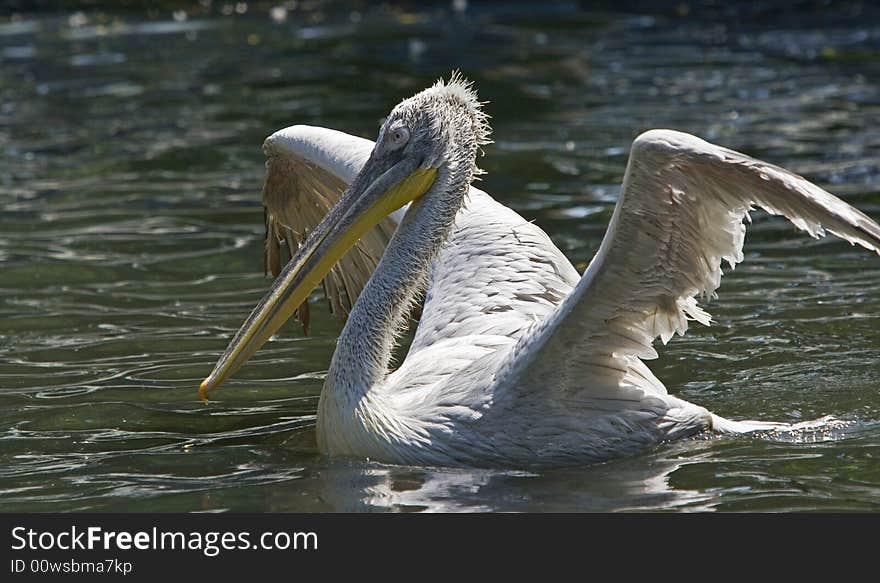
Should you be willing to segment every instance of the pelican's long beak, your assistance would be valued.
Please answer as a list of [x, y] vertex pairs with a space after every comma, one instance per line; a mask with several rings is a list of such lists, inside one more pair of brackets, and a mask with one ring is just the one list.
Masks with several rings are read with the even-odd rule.
[[412, 160], [405, 158], [393, 164], [380, 158], [371, 157], [345, 194], [310, 235], [276, 280], [271, 288], [254, 309], [233, 339], [211, 373], [200, 385], [199, 396], [207, 402], [209, 391], [215, 389], [247, 361], [293, 314], [342, 256], [371, 228], [392, 212], [423, 195], [433, 184], [437, 175], [436, 168], [422, 169]]

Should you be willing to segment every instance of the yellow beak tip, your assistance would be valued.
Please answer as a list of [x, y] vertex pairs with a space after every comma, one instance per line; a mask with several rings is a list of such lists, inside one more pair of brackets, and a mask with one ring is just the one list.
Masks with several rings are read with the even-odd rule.
[[206, 404], [209, 402], [208, 392], [210, 388], [209, 382], [207, 378], [200, 383], [198, 394], [200, 399]]

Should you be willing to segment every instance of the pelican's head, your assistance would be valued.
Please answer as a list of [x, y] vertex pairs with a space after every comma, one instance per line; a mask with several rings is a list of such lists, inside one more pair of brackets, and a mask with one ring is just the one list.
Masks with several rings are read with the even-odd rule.
[[218, 386], [249, 359], [293, 314], [329, 271], [360, 237], [389, 214], [409, 203], [422, 197], [434, 199], [448, 209], [457, 210], [471, 181], [478, 172], [476, 157], [480, 145], [488, 143], [489, 126], [471, 85], [456, 73], [448, 81], [440, 81], [396, 106], [383, 124], [371, 155], [338, 203], [312, 232], [237, 333], [209, 376], [200, 384], [199, 395], [206, 400], [208, 391]]
[[457, 179], [464, 179], [467, 184], [480, 172], [476, 166], [476, 156], [480, 146], [489, 143], [488, 137], [490, 130], [486, 116], [470, 84], [456, 73], [448, 81], [440, 80], [431, 87], [401, 102], [393, 109], [380, 130], [371, 159], [384, 157], [416, 160], [421, 160], [420, 167], [424, 169], [444, 170]]

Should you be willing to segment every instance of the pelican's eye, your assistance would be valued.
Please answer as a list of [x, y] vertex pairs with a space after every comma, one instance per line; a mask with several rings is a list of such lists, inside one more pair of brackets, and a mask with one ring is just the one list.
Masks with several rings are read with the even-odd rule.
[[394, 129], [388, 134], [388, 144], [391, 149], [399, 149], [405, 146], [408, 142], [410, 138], [410, 134], [408, 129], [402, 126]]

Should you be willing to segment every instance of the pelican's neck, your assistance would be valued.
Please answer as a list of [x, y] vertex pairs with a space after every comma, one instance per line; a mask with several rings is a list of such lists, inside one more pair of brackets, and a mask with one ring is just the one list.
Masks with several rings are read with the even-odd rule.
[[337, 396], [345, 395], [349, 403], [358, 402], [370, 389], [384, 382], [395, 343], [403, 328], [413, 302], [419, 292], [423, 290], [431, 264], [446, 239], [469, 186], [467, 181], [451, 187], [448, 174], [441, 170], [436, 185], [420, 199], [412, 203], [388, 245], [378, 266], [359, 297], [340, 336], [331, 365], [327, 384]]

